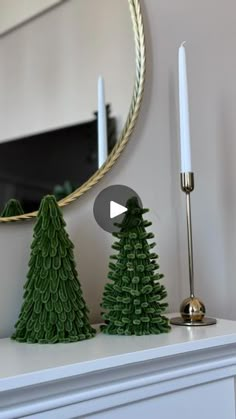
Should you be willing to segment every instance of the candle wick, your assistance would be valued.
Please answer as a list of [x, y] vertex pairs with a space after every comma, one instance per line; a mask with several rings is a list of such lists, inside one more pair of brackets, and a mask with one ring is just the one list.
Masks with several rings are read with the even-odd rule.
[[184, 46], [186, 43], [186, 41], [183, 41], [181, 45], [182, 46]]

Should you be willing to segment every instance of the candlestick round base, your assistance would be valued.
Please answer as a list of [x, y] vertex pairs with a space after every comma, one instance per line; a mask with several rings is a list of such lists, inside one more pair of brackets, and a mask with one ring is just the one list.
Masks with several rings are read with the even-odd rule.
[[183, 301], [180, 307], [180, 311], [181, 317], [179, 317], [171, 319], [171, 324], [179, 325], [194, 326], [202, 326], [211, 325], [216, 323], [215, 319], [205, 317], [205, 306], [201, 300], [195, 297], [189, 297]]
[[198, 322], [188, 322], [184, 321], [182, 317], [174, 317], [176, 318], [172, 318], [170, 321], [171, 324], [179, 326], [207, 326], [216, 324], [216, 319], [212, 318], [204, 317], [204, 319], [202, 321]]

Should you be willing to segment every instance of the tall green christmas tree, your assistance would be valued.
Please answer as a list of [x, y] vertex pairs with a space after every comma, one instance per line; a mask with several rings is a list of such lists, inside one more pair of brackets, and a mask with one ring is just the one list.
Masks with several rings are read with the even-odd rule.
[[163, 315], [168, 305], [167, 303], [162, 301], [167, 295], [165, 287], [159, 283], [163, 275], [154, 271], [158, 271], [159, 266], [155, 260], [159, 257], [151, 250], [155, 245], [155, 243], [148, 244], [148, 240], [154, 237], [152, 233], [146, 232], [146, 228], [153, 223], [144, 220], [142, 215], [149, 210], [141, 208], [135, 196], [127, 201], [126, 207], [128, 209], [120, 225], [116, 224], [121, 230], [117, 233], [113, 233], [114, 237], [120, 239], [111, 246], [119, 252], [111, 257], [114, 261], [110, 262], [109, 266], [110, 270], [108, 277], [112, 282], [107, 284], [106, 283], [101, 306], [106, 311], [102, 313], [105, 323], [101, 328], [103, 332], [112, 335], [116, 334], [121, 335], [142, 335], [157, 334], [168, 332], [170, 328], [168, 319]]
[[37, 343], [45, 343], [74, 342], [90, 338], [95, 335], [95, 330], [90, 326], [88, 318], [88, 310], [82, 295], [81, 287], [79, 282], [74, 259], [73, 246], [65, 229], [65, 222], [60, 209], [54, 196], [49, 195], [42, 200], [38, 214], [37, 221], [34, 228], [33, 241], [31, 247], [31, 255], [29, 263], [28, 279], [24, 287], [25, 291], [23, 296], [24, 300], [20, 313], [19, 318], [15, 326], [16, 330], [12, 338], [20, 342]]
[[6, 204], [3, 210], [0, 215], [2, 217], [8, 217], [20, 215], [24, 214], [24, 212], [21, 205], [19, 201], [15, 199], [10, 199]]

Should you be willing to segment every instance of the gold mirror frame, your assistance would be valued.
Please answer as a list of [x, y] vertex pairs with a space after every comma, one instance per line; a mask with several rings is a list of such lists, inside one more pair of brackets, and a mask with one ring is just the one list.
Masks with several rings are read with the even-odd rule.
[[[131, 18], [134, 34], [136, 65], [136, 77], [130, 109], [125, 125], [118, 140], [116, 145], [101, 168], [96, 171], [93, 176], [88, 179], [83, 185], [65, 198], [59, 201], [58, 203], [60, 207], [64, 207], [78, 198], [90, 189], [109, 171], [116, 161], [125, 147], [134, 128], [138, 116], [143, 95], [145, 76], [146, 57], [145, 56], [145, 40], [144, 35], [143, 22], [139, 0], [128, 0], [131, 16]], [[30, 213], [11, 217], [0, 217], [0, 222], [7, 222], [31, 219], [31, 218], [36, 217], [38, 210]]]

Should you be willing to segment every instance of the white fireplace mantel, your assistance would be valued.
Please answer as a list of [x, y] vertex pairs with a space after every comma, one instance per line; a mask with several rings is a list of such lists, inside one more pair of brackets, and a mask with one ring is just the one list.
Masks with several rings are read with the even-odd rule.
[[172, 331], [168, 334], [153, 336], [131, 337], [108, 336], [101, 333], [91, 340], [68, 344], [46, 345], [21, 344], [9, 339], [0, 339], [0, 419], [25, 417], [30, 418], [93, 418], [110, 419], [131, 418], [165, 419], [182, 418], [188, 410], [191, 419], [207, 418], [222, 419], [235, 419], [236, 333], [236, 321], [218, 320], [216, 325], [205, 327], [191, 327], [172, 326]]

